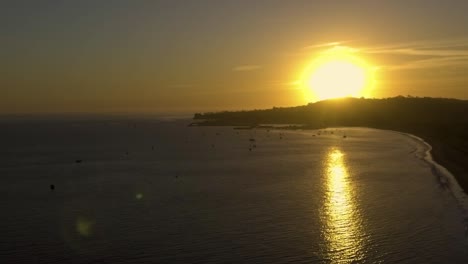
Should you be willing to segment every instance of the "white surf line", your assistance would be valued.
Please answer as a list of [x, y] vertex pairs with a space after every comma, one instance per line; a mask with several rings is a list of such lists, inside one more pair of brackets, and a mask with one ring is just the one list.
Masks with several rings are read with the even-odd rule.
[[[436, 176], [440, 177], [441, 183], [445, 185], [452, 194], [459, 204], [463, 211], [463, 215], [465, 223], [465, 236], [468, 236], [468, 197], [452, 173], [444, 167], [433, 160], [432, 153], [431, 155], [432, 146], [423, 139], [412, 134], [394, 131], [411, 138], [423, 144], [426, 148], [424, 155], [423, 160], [428, 163], [432, 171]], [[445, 180], [447, 182], [442, 182]]]
[[[315, 132], [321, 130], [333, 128], [345, 129], [348, 128], [361, 128], [384, 131], [395, 133], [406, 136], [420, 143], [425, 147], [424, 156], [420, 158], [430, 166], [432, 173], [439, 177], [440, 183], [450, 191], [462, 208], [464, 212], [465, 216], [465, 220], [467, 224], [467, 233], [468, 231], [468, 195], [464, 191], [456, 179], [451, 172], [444, 167], [438, 163], [434, 161], [431, 152], [433, 147], [423, 139], [415, 135], [394, 130], [372, 128], [370, 127], [328, 127], [321, 129], [309, 129], [290, 130], [286, 129], [283, 131], [287, 131], [291, 133], [304, 134], [308, 134], [313, 131]], [[417, 149], [414, 151], [418, 152], [421, 150]]]

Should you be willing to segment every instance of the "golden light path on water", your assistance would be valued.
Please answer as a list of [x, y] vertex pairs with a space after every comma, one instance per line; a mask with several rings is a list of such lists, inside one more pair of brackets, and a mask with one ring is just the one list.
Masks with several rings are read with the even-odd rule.
[[334, 263], [347, 263], [364, 259], [363, 231], [361, 218], [357, 209], [357, 203], [355, 195], [355, 191], [345, 161], [345, 154], [337, 148], [332, 148], [327, 152], [325, 171], [326, 178], [325, 185], [326, 193], [325, 197], [323, 215], [322, 219], [324, 223], [324, 232], [327, 245], [328, 258]]

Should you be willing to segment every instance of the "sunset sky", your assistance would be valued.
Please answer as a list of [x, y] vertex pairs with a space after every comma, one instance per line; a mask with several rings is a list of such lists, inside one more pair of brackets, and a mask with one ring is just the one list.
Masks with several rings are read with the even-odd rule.
[[375, 83], [371, 95], [376, 98], [402, 95], [468, 98], [468, 1], [417, 0], [365, 1], [261, 1], [249, 0], [175, 1], [89, 1], [13, 0], [0, 2], [0, 113], [67, 113], [80, 112], [91, 113], [132, 112], [163, 113], [263, 108], [306, 104], [309, 100], [297, 84], [302, 71], [321, 52], [334, 46], [347, 46], [375, 69]]

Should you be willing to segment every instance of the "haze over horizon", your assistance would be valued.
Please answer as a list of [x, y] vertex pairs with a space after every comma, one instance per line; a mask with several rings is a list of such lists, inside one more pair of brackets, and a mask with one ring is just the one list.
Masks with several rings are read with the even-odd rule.
[[369, 96], [378, 98], [402, 95], [444, 97], [468, 99], [468, 27], [468, 1], [338, 1], [334, 2], [300, 1], [116, 1], [109, 2], [81, 1], [47, 1], [3, 1], [0, 5], [0, 33], [2, 37], [0, 87], [0, 114], [21, 113], [61, 113], [78, 112], [101, 113], [120, 112], [143, 113], [208, 111], [302, 105], [311, 101], [304, 94], [303, 88], [297, 85], [302, 71], [324, 50], [337, 46], [346, 46], [375, 69], [375, 83]]

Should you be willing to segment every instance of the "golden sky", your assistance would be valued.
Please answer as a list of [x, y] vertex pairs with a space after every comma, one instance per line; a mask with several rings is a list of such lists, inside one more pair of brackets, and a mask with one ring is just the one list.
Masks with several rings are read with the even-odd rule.
[[371, 96], [379, 98], [401, 95], [468, 98], [468, 27], [468, 1], [369, 1], [122, 1], [12, 1], [0, 3], [0, 36], [2, 45], [0, 51], [0, 113], [108, 113], [112, 112], [149, 113], [188, 113], [199, 111], [266, 108], [307, 104], [309, 100], [297, 84], [301, 72], [323, 51], [335, 46], [345, 46], [353, 49], [354, 53], [376, 69], [374, 85]]

